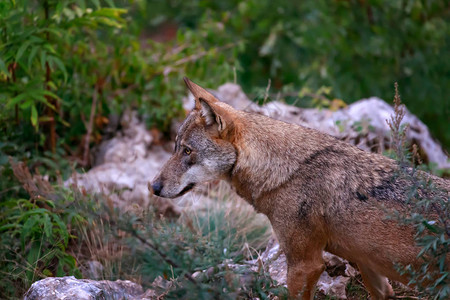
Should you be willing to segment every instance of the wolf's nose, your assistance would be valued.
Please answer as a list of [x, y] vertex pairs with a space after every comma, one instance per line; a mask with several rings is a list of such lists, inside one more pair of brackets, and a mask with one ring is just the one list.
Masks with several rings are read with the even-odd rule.
[[160, 194], [162, 190], [163, 186], [161, 182], [159, 181], [157, 181], [153, 183], [152, 186], [153, 191], [156, 196], [160, 196]]

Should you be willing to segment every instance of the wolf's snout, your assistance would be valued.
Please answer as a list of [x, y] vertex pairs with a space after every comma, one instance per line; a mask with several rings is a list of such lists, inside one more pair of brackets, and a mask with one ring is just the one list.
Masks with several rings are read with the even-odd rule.
[[159, 181], [155, 181], [152, 185], [153, 192], [156, 196], [160, 196], [161, 192], [163, 188], [163, 186], [162, 182], [158, 180]]

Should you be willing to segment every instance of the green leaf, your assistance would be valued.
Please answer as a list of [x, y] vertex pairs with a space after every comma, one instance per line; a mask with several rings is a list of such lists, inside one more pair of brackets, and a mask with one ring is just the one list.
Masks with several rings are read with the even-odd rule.
[[12, 107], [16, 104], [20, 102], [24, 99], [29, 96], [27, 93], [22, 93], [13, 98], [8, 102], [7, 103], [7, 108], [11, 108]]
[[45, 203], [52, 208], [55, 208], [56, 207], [53, 201], [49, 200], [45, 200]]
[[53, 227], [52, 223], [48, 214], [45, 214], [42, 221], [44, 225], [44, 232], [45, 236], [49, 239], [51, 239], [52, 235], [52, 227]]
[[26, 109], [30, 107], [30, 106], [34, 104], [34, 100], [32, 98], [28, 98], [27, 100], [19, 105], [20, 109]]
[[[19, 221], [25, 220], [26, 219], [30, 216], [37, 214], [43, 214], [48, 212], [48, 210], [44, 208], [34, 208], [36, 209], [32, 209], [24, 213], [20, 216]], [[26, 202], [31, 202], [28, 200], [23, 200]], [[36, 205], [34, 204], [30, 204], [34, 206]]]
[[57, 100], [60, 100], [60, 98], [54, 93], [48, 90], [44, 90], [41, 92], [45, 95]]
[[110, 7], [115, 7], [115, 5], [113, 0], [105, 0]]
[[59, 262], [57, 267], [56, 274], [57, 277], [61, 277], [65, 275], [65, 272], [64, 271], [62, 262]]
[[0, 226], [0, 232], [8, 230], [13, 228], [17, 228], [19, 226], [16, 224], [5, 224], [7, 225]]
[[55, 37], [59, 38], [63, 37], [63, 36], [65, 32], [65, 31], [58, 28], [44, 28], [38, 31], [39, 32], [47, 32], [52, 33], [56, 36]]
[[68, 74], [64, 64], [60, 59], [54, 56], [50, 56], [49, 55], [48, 60], [52, 62], [60, 69], [63, 74], [64, 78], [64, 82], [66, 83], [67, 82]]
[[119, 8], [114, 8], [110, 7], [112, 8], [102, 8], [93, 12], [92, 15], [95, 16], [102, 16], [112, 18], [120, 18], [121, 15], [127, 13], [127, 9]]
[[15, 59], [17, 61], [19, 61], [21, 57], [26, 50], [29, 46], [31, 43], [31, 41], [27, 41], [23, 43], [19, 48], [16, 54]]
[[70, 123], [62, 119], [63, 118], [58, 118], [59, 122], [61, 122], [64, 126], [69, 127], [70, 127]]
[[440, 278], [436, 280], [434, 284], [435, 284], [435, 286], [439, 285], [442, 281], [443, 283], [446, 278], [447, 278], [448, 274], [449, 273], [444, 273]]
[[34, 268], [39, 259], [40, 253], [40, 249], [41, 247], [40, 242], [36, 242], [35, 244], [34, 242], [27, 256], [27, 262]]
[[108, 26], [119, 28], [122, 28], [123, 26], [122, 24], [112, 19], [104, 17], [98, 17], [100, 18], [96, 18], [96, 19], [98, 22]]
[[47, 57], [46, 56], [47, 54], [45, 50], [41, 50], [40, 55], [40, 56], [41, 67], [44, 71], [46, 68]]
[[31, 217], [27, 219], [27, 220], [23, 226], [20, 235], [21, 233], [21, 237], [22, 249], [25, 249], [25, 243], [28, 237], [33, 234], [33, 230], [38, 220], [36, 216], [31, 216]]
[[9, 72], [5, 64], [5, 63], [1, 57], [0, 58], [0, 71], [4, 73], [5, 75], [9, 75]]
[[431, 224], [426, 220], [425, 220], [422, 222], [425, 227], [429, 230], [434, 233], [438, 233], [438, 231], [436, 227]]
[[35, 96], [34, 94], [34, 99], [38, 100], [43, 103], [47, 106], [53, 110], [55, 110], [56, 109], [54, 105], [49, 102], [48, 101], [42, 94], [36, 94]]
[[31, 108], [31, 122], [33, 126], [37, 129], [38, 121], [38, 115], [37, 110], [35, 105], [32, 105]]
[[48, 52], [52, 54], [53, 54], [57, 53], [53, 46], [54, 45], [52, 45], [48, 43], [46, 44], [43, 45], [43, 46], [47, 51]]
[[28, 68], [31, 69], [32, 64], [35, 57], [40, 48], [37, 46], [33, 47], [32, 47], [31, 51], [28, 57]]
[[91, 1], [96, 8], [99, 9], [100, 9], [101, 5], [100, 7], [100, 3], [99, 0], [91, 0]]
[[69, 237], [69, 233], [68, 233], [66, 224], [62, 221], [58, 215], [54, 214], [53, 213], [53, 218], [55, 222], [59, 227], [60, 231], [59, 232], [61, 235], [64, 241], [64, 248], [67, 247]]
[[39, 122], [43, 123], [44, 122], [49, 122], [53, 120], [53, 118], [48, 116], [42, 116], [40, 117], [39, 118]]
[[63, 261], [66, 262], [64, 263], [70, 267], [70, 269], [74, 269], [76, 266], [76, 259], [72, 256], [68, 254], [64, 257]]

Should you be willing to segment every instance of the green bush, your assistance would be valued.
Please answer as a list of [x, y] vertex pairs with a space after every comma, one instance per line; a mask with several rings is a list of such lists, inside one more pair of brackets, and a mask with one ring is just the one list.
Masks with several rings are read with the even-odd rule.
[[11, 160], [12, 168], [16, 176], [29, 194], [28, 198], [11, 198], [0, 202], [0, 297], [5, 298], [22, 296], [34, 281], [50, 276], [61, 276], [70, 275], [81, 276], [76, 260], [70, 252], [70, 245], [75, 237], [72, 230], [86, 221], [72, 206], [74, 200], [73, 193], [56, 192], [50, 184], [39, 176], [33, 178], [24, 164], [16, 164]]
[[[75, 258], [67, 252], [69, 240], [72, 237], [67, 227], [69, 213], [57, 214], [46, 208], [42, 208], [26, 199], [12, 199], [2, 205], [0, 228], [1, 243], [0, 250], [0, 268], [2, 273], [1, 288], [2, 292], [0, 293], [2, 297], [14, 295], [19, 297], [35, 281], [50, 276], [80, 275]], [[55, 204], [49, 200], [45, 200], [46, 205], [54, 208]]]

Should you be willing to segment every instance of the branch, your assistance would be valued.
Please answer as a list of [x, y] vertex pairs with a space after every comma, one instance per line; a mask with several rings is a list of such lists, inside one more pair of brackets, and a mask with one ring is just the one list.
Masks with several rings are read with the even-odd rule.
[[[299, 98], [299, 93], [297, 92], [276, 93], [268, 93], [268, 95], [266, 90], [265, 96], [269, 95], [269, 98], [284, 97], [295, 97]], [[307, 97], [323, 100], [328, 101], [330, 101], [330, 99], [329, 99], [323, 95], [319, 94], [311, 93], [304, 93], [303, 95]], [[255, 98], [258, 96], [255, 94], [248, 94], [250, 98]]]
[[89, 147], [90, 137], [92, 133], [93, 129], [93, 125], [96, 107], [97, 105], [98, 98], [97, 83], [94, 88], [93, 94], [92, 98], [93, 98], [91, 106], [91, 110], [89, 120], [89, 122], [87, 126], [87, 132], [84, 143], [83, 159], [82, 163], [85, 168], [88, 164], [89, 160]]
[[200, 52], [183, 58], [175, 62], [170, 66], [165, 67], [162, 73], [165, 77], [175, 69], [173, 68], [189, 62], [195, 61], [202, 57], [207, 55], [211, 50], [218, 51], [218, 52], [232, 47], [237, 45], [235, 44], [237, 43], [232, 43], [219, 47], [218, 47]]
[[[178, 264], [175, 262], [165, 254], [155, 245], [149, 242], [138, 234], [135, 229], [131, 230], [132, 235], [135, 237], [144, 244], [156, 252], [162, 259], [173, 267], [175, 268], [179, 268]], [[193, 278], [191, 273], [186, 271], [186, 273], [184, 273], [184, 277], [194, 284], [198, 285], [197, 281]]]

